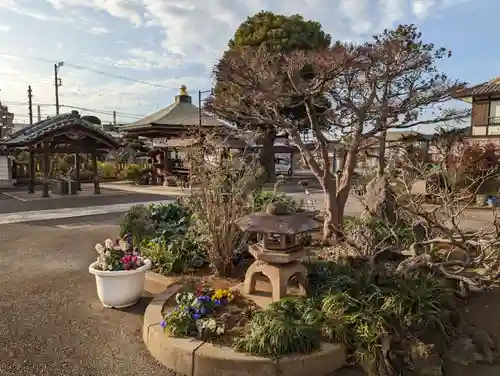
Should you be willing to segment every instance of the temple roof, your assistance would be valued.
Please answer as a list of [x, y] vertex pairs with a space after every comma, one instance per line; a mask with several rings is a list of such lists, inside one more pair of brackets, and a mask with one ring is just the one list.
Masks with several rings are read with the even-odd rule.
[[[181, 86], [179, 95], [175, 96], [175, 101], [170, 105], [135, 122], [122, 127], [120, 130], [127, 131], [158, 127], [166, 127], [170, 126], [177, 127], [181, 126], [190, 127], [199, 125], [199, 108], [192, 104], [192, 98], [188, 95], [186, 86]], [[207, 127], [216, 127], [231, 128], [231, 126], [202, 111], [202, 126]]]
[[47, 119], [38, 122], [32, 125], [27, 126], [12, 134], [8, 138], [1, 143], [6, 146], [24, 146], [37, 143], [67, 131], [69, 135], [79, 130], [84, 131], [89, 135], [108, 147], [112, 148], [120, 146], [119, 141], [103, 130], [99, 127], [81, 118], [77, 110], [72, 112], [51, 117]]
[[500, 77], [495, 77], [494, 79], [475, 85], [471, 87], [460, 90], [454, 95], [454, 98], [459, 99], [476, 96], [485, 95], [500, 94]]

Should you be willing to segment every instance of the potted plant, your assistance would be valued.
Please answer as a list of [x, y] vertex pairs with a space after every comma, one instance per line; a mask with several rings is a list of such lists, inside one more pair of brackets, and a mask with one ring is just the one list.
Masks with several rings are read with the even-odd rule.
[[131, 236], [127, 236], [125, 246], [118, 239], [115, 244], [111, 239], [107, 239], [104, 244], [96, 244], [95, 248], [99, 255], [96, 261], [89, 266], [89, 272], [95, 276], [98, 296], [104, 306], [108, 308], [122, 308], [132, 306], [138, 302], [143, 292], [145, 280], [145, 272], [150, 269], [152, 265], [151, 261], [142, 257], [136, 248], [135, 251], [132, 245]]

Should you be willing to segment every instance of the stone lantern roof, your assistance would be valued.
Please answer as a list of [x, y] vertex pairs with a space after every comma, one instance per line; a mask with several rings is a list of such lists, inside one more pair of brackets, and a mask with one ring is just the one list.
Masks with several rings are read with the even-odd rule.
[[321, 224], [306, 213], [288, 213], [284, 212], [280, 213], [270, 213], [269, 210], [265, 212], [258, 212], [244, 217], [237, 221], [237, 225], [242, 231], [266, 234], [287, 235], [293, 235], [312, 231], [321, 228]]

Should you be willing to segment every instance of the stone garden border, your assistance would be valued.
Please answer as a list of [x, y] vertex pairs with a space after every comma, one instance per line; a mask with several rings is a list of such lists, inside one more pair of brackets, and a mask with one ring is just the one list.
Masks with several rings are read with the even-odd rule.
[[229, 347], [215, 346], [209, 343], [193, 339], [169, 337], [164, 332], [160, 325], [163, 307], [166, 301], [175, 294], [183, 289], [183, 284], [170, 285], [164, 292], [154, 297], [147, 308], [144, 316], [143, 339], [150, 353], [155, 359], [168, 368], [180, 374], [190, 376], [249, 376], [253, 375], [266, 376], [276, 376], [280, 375], [295, 376], [311, 375], [320, 376], [325, 376], [344, 366], [346, 361], [346, 351], [344, 345], [338, 344], [323, 343], [320, 350], [309, 354], [288, 356], [275, 360], [263, 357], [252, 356], [237, 352]]

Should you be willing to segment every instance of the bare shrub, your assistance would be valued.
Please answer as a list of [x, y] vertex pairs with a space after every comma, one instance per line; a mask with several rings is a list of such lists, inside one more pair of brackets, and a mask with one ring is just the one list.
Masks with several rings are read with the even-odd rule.
[[[194, 188], [191, 195], [186, 199], [186, 203], [194, 214], [194, 219], [200, 234], [208, 244], [208, 260], [215, 275], [228, 276], [232, 274], [237, 257], [242, 251], [247, 239], [241, 232], [235, 224], [236, 220], [245, 214], [247, 209], [247, 203], [251, 198], [253, 191], [260, 187], [260, 176], [263, 170], [253, 158], [242, 155], [230, 157], [226, 150], [217, 148], [217, 143], [211, 141], [211, 135], [199, 139], [199, 143], [190, 149], [188, 155], [188, 161], [190, 169], [190, 183]], [[216, 160], [211, 163], [207, 160], [207, 155], [217, 156]]]

